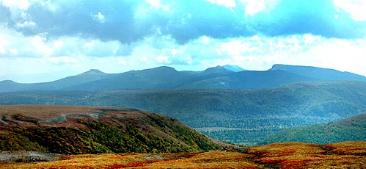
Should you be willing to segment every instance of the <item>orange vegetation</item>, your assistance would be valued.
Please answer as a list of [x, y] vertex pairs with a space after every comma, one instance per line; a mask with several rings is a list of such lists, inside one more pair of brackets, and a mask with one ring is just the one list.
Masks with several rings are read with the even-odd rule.
[[[329, 145], [320, 145], [300, 143], [277, 143], [263, 146], [255, 147], [249, 149], [248, 153], [252, 154], [256, 154], [255, 161], [262, 164], [266, 164], [267, 166], [284, 168], [288, 169], [307, 168], [334, 168], [336, 165], [336, 168], [366, 168], [366, 161], [366, 156], [361, 154], [357, 154], [353, 153], [355, 149], [362, 151], [366, 151], [366, 142], [346, 142], [337, 144]], [[333, 151], [341, 147], [345, 154], [350, 154], [348, 155], [338, 154]]]
[[125, 168], [224, 168], [228, 167], [235, 168], [256, 168], [256, 164], [247, 160], [248, 155], [235, 152], [225, 152], [211, 151], [213, 152], [197, 153], [188, 153], [166, 154], [125, 154], [121, 155], [113, 154], [91, 155], [83, 155], [69, 156], [64, 160], [49, 162], [32, 163], [14, 164], [6, 164], [1, 166], [0, 168], [18, 168], [22, 169], [45, 168], [69, 168], [73, 169], [80, 168], [106, 168], [110, 169]]
[[70, 168], [74, 169], [79, 168], [103, 168], [107, 169], [130, 168], [285, 168], [283, 169], [301, 168], [366, 168], [366, 142], [344, 142], [340, 143], [327, 145], [320, 145], [300, 143], [278, 143], [250, 148], [244, 153], [235, 152], [215, 151], [196, 153], [178, 153], [156, 154], [111, 154], [89, 155], [79, 155], [65, 156], [61, 161], [31, 163], [24, 163], [2, 164], [0, 168], [22, 168], [26, 169], [41, 168]]

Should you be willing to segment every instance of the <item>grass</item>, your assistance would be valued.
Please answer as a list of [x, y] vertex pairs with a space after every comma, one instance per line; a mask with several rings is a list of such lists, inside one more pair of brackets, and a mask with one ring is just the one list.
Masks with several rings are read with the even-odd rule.
[[62, 160], [49, 162], [27, 163], [16, 163], [0, 164], [0, 168], [32, 169], [51, 168], [69, 168], [73, 169], [80, 168], [106, 168], [110, 169], [127, 168], [250, 168], [282, 168], [286, 169], [309, 168], [365, 168], [366, 166], [366, 156], [364, 153], [366, 150], [366, 142], [345, 142], [341, 143], [326, 145], [320, 145], [300, 143], [278, 143], [254, 147], [249, 148], [246, 152], [220, 151], [215, 151], [192, 153], [164, 153], [160, 154], [142, 153], [113, 154], [85, 155], [71, 155], [62, 157]]

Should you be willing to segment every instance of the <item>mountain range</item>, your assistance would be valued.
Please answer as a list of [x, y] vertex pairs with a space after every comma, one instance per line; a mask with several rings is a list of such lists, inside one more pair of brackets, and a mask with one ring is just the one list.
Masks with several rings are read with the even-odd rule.
[[366, 77], [356, 74], [329, 69], [306, 66], [279, 65], [274, 65], [271, 69], [264, 71], [253, 71], [245, 70], [237, 66], [231, 65], [227, 65], [208, 68], [203, 71], [178, 71], [171, 67], [164, 66], [160, 67], [142, 70], [124, 72], [124, 73], [109, 74], [93, 69], [81, 74], [64, 78], [56, 81], [41, 83], [18, 83], [8, 80], [0, 82], [0, 92], [33, 91], [55, 91], [59, 90], [66, 91], [103, 91], [126, 90], [151, 90], [162, 89], [160, 90], [173, 89], [245, 89], [274, 88], [295, 83], [310, 82], [339, 81], [362, 81], [366, 82]]

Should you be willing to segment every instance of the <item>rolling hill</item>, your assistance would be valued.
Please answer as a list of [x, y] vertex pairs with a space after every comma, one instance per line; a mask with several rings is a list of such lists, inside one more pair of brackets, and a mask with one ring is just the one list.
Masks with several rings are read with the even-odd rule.
[[107, 107], [83, 107], [49, 106], [0, 106], [0, 151], [31, 151], [67, 154], [96, 153], [151, 152], [188, 152], [212, 150], [221, 147], [205, 136], [187, 127], [176, 120], [151, 113], [142, 112], [134, 109], [118, 109]]
[[346, 141], [366, 141], [366, 113], [364, 113], [353, 117], [325, 124], [311, 126], [298, 128], [293, 128], [282, 131], [271, 137], [263, 143], [278, 142], [282, 142], [297, 141], [313, 143], [326, 144], [339, 142]]
[[33, 91], [103, 91], [128, 90], [162, 90], [185, 89], [239, 89], [274, 88], [296, 83], [311, 82], [351, 81], [361, 81], [366, 82], [366, 77], [356, 74], [329, 69], [303, 66], [281, 65], [275, 65], [270, 69], [266, 71], [253, 71], [245, 70], [233, 65], [226, 65], [222, 66], [212, 67], [202, 71], [178, 71], [173, 68], [165, 66], [142, 70], [137, 70], [114, 74], [108, 74], [94, 69], [78, 75], [65, 78], [51, 82], [23, 84], [14, 82], [9, 80], [0, 82], [0, 92]]

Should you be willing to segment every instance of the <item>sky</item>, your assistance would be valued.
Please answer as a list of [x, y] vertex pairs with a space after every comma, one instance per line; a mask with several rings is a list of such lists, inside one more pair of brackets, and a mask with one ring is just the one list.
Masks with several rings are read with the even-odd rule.
[[150, 68], [164, 65], [174, 67], [179, 70], [202, 70], [208, 67], [227, 64], [236, 65], [248, 70], [265, 70], [276, 64], [306, 65], [330, 68], [366, 75], [366, 11], [366, 0], [71, 0], [0, 0], [0, 80], [13, 80], [19, 82], [38, 82], [49, 81], [84, 72], [90, 69], [97, 69], [109, 73], [113, 73]]

